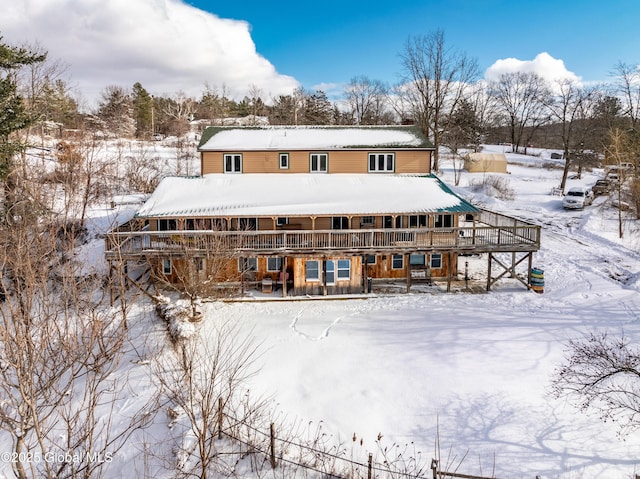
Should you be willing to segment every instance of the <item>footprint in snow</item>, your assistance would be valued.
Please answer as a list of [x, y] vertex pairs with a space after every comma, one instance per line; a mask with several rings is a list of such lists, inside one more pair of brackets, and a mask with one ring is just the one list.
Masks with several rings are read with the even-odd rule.
[[341, 317], [337, 317], [328, 327], [326, 327], [320, 335], [316, 337], [307, 334], [297, 329], [297, 324], [302, 315], [304, 311], [302, 310], [296, 314], [289, 327], [299, 336], [307, 340], [314, 341], [318, 341], [328, 337], [330, 332], [334, 325], [338, 323], [341, 319]]

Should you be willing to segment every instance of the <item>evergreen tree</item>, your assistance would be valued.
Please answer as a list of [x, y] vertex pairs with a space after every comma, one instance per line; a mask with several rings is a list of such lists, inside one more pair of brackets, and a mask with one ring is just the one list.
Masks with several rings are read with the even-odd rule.
[[331, 102], [329, 101], [325, 92], [321, 91], [317, 91], [313, 94], [306, 96], [304, 104], [305, 106], [304, 110], [305, 124], [310, 125], [327, 125], [332, 123], [333, 117], [333, 110]]
[[132, 92], [132, 99], [133, 115], [135, 122], [135, 137], [147, 139], [154, 133], [154, 121], [153, 98], [139, 82], [137, 82], [133, 85]]
[[472, 148], [476, 151], [479, 145], [481, 132], [476, 112], [472, 104], [463, 98], [448, 119], [446, 131], [443, 137], [443, 143], [456, 153], [459, 148]]
[[120, 138], [132, 137], [135, 133], [135, 121], [133, 117], [133, 108], [130, 95], [123, 87], [112, 85], [106, 87], [102, 93], [95, 116], [98, 122], [98, 126], [108, 133]]
[[291, 125], [295, 124], [295, 101], [292, 95], [280, 95], [273, 100], [273, 105], [270, 109], [269, 116], [269, 122], [273, 125]]
[[53, 82], [49, 82], [44, 86], [41, 100], [43, 119], [61, 124], [67, 128], [78, 128], [81, 120], [76, 100], [71, 97], [68, 91], [68, 85], [62, 80], [58, 79]]
[[8, 176], [12, 169], [15, 154], [22, 149], [23, 145], [12, 137], [13, 133], [26, 127], [34, 120], [25, 106], [22, 97], [18, 94], [15, 74], [17, 70], [25, 66], [41, 62], [46, 59], [46, 54], [36, 54], [25, 49], [13, 47], [3, 43], [0, 36], [0, 180], [6, 181]]

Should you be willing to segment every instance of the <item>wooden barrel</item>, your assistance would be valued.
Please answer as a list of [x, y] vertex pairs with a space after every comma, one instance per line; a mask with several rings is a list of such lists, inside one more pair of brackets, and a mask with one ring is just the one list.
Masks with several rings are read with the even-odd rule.
[[544, 271], [539, 268], [532, 268], [530, 275], [531, 279], [530, 282], [530, 286], [533, 291], [540, 294], [544, 292]]

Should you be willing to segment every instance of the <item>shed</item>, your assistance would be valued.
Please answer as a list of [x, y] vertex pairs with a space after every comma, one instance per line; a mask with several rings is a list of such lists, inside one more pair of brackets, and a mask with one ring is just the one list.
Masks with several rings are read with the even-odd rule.
[[469, 153], [464, 160], [464, 168], [470, 173], [485, 173], [489, 172], [496, 173], [507, 173], [507, 162], [505, 154], [501, 153]]

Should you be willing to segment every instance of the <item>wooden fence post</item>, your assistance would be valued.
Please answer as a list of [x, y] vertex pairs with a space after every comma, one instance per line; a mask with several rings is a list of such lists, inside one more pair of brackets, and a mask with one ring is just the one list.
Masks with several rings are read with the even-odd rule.
[[368, 459], [368, 479], [372, 479], [372, 455], [370, 452]]
[[270, 460], [272, 469], [275, 469], [276, 465], [275, 448], [275, 438], [274, 425], [272, 422], [270, 425]]

